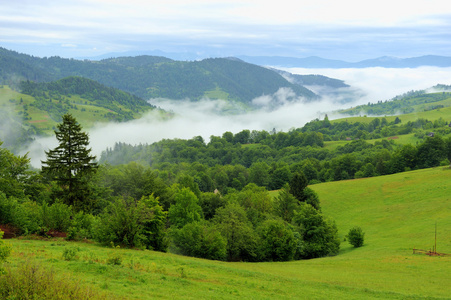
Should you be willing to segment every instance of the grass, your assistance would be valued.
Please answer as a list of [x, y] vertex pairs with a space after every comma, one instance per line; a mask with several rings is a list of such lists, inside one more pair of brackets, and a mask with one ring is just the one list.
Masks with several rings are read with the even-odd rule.
[[[95, 244], [68, 242], [61, 240], [46, 241], [38, 240], [11, 240], [14, 251], [9, 264], [14, 267], [24, 260], [29, 259], [52, 268], [58, 273], [67, 274], [91, 288], [129, 299], [234, 299], [238, 298], [253, 299], [449, 299], [451, 276], [451, 257], [432, 257], [412, 254], [412, 247], [430, 249], [434, 243], [434, 229], [437, 221], [437, 248], [439, 252], [451, 254], [451, 200], [450, 169], [441, 167], [372, 178], [317, 184], [311, 186], [320, 196], [323, 212], [336, 221], [342, 240], [351, 226], [360, 226], [365, 233], [365, 246], [355, 249], [343, 240], [339, 256], [311, 260], [273, 263], [232, 263], [212, 261], [156, 252], [101, 247]], [[72, 253], [76, 252], [66, 260], [62, 253]], [[108, 263], [116, 257], [120, 264]]]

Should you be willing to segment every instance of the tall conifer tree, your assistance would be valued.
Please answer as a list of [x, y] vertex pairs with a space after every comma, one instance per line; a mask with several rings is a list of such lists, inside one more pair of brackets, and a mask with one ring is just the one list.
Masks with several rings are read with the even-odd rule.
[[90, 155], [91, 149], [87, 148], [89, 144], [89, 139], [87, 133], [83, 132], [81, 126], [72, 115], [68, 114], [63, 116], [63, 122], [57, 125], [55, 132], [59, 145], [53, 150], [46, 151], [47, 160], [42, 162], [42, 172], [50, 177], [51, 179], [56, 181], [62, 190], [59, 196], [66, 204], [71, 205], [78, 210], [88, 210], [92, 205], [89, 201], [90, 190], [89, 185], [89, 180], [98, 168], [97, 163], [92, 161], [96, 158]]

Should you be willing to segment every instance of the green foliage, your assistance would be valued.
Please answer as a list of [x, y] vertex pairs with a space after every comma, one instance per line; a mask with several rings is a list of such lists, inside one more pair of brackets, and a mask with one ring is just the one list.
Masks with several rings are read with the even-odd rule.
[[63, 251], [62, 256], [64, 260], [69, 261], [78, 260], [79, 258], [78, 251], [79, 253], [80, 249], [76, 247], [66, 247]]
[[164, 228], [166, 221], [166, 214], [153, 196], [149, 196], [137, 201], [132, 198], [118, 198], [109, 204], [93, 225], [94, 236], [96, 240], [106, 245], [112, 244], [121, 245], [128, 247], [141, 247], [163, 251], [166, 249]]
[[364, 242], [364, 236], [365, 234], [359, 226], [355, 226], [351, 228], [346, 236], [346, 238], [352, 246], [356, 247], [355, 248], [363, 246]]
[[55, 203], [50, 206], [44, 202], [41, 207], [41, 212], [43, 224], [44, 228], [51, 229], [63, 232], [67, 232], [67, 231], [71, 225], [72, 221], [73, 214], [72, 207], [62, 203]]
[[168, 217], [170, 224], [176, 228], [183, 228], [186, 224], [199, 221], [203, 219], [203, 214], [202, 209], [196, 196], [189, 188], [182, 188], [176, 192], [174, 196], [175, 202], [168, 210]]
[[57, 126], [57, 130], [55, 132], [59, 145], [53, 150], [46, 151], [47, 160], [43, 161], [42, 172], [52, 180], [57, 181], [63, 192], [58, 195], [65, 203], [72, 206], [77, 210], [84, 210], [89, 211], [93, 205], [90, 201], [90, 191], [88, 181], [97, 169], [97, 163], [91, 161], [96, 158], [90, 155], [91, 149], [88, 149], [89, 141], [87, 133], [81, 131], [81, 127], [72, 115], [68, 114], [63, 116], [63, 122]]
[[249, 261], [258, 261], [258, 250], [259, 238], [248, 219], [247, 220], [246, 212], [241, 205], [234, 203], [230, 203], [223, 207], [218, 209], [213, 221], [217, 226], [218, 230], [227, 241], [227, 260], [232, 261], [240, 260]]
[[278, 216], [282, 218], [282, 219], [290, 224], [295, 212], [295, 211], [299, 206], [299, 202], [289, 191], [290, 187], [287, 183], [279, 192], [278, 196], [275, 199], [275, 210]]
[[0, 277], [0, 299], [37, 299], [60, 300], [65, 299], [69, 300], [96, 299], [114, 299], [114, 296], [105, 294], [94, 290], [90, 287], [82, 285], [79, 281], [72, 279], [72, 276], [64, 275], [66, 276], [56, 275], [56, 271], [48, 270], [41, 265], [30, 261], [20, 262], [18, 267], [14, 268], [10, 266], [5, 267], [5, 274]]
[[28, 171], [29, 157], [28, 159], [27, 155], [21, 156], [16, 156], [8, 150], [1, 147], [4, 142], [0, 141], [0, 190], [8, 197], [12, 196], [21, 198], [25, 196], [25, 192], [32, 183], [30, 182], [31, 172]]
[[72, 218], [70, 226], [67, 230], [67, 240], [84, 240], [93, 238], [93, 225], [95, 221], [95, 217], [90, 214], [87, 214], [83, 212], [79, 212], [72, 216]]
[[293, 231], [285, 225], [284, 221], [278, 220], [267, 220], [260, 225], [257, 230], [260, 237], [260, 259], [263, 261], [285, 261], [292, 260], [296, 252], [297, 244]]
[[43, 222], [41, 214], [40, 215], [41, 207], [36, 203], [28, 200], [22, 201], [16, 198], [12, 197], [7, 198], [4, 193], [0, 192], [0, 224], [8, 224], [18, 229], [20, 235], [21, 234], [34, 233], [39, 231], [42, 226]]
[[340, 241], [338, 237], [338, 231], [335, 223], [327, 219], [317, 210], [312, 206], [310, 204], [302, 203], [299, 210], [293, 218], [293, 223], [297, 227], [302, 238], [299, 242], [298, 248], [296, 254], [296, 258], [314, 258], [338, 254], [340, 246]]
[[203, 222], [195, 222], [186, 224], [185, 226], [179, 229], [175, 229], [171, 231], [171, 239], [174, 248], [173, 251], [180, 254], [202, 258], [217, 260], [225, 260], [227, 255], [227, 241], [215, 227], [210, 224]]

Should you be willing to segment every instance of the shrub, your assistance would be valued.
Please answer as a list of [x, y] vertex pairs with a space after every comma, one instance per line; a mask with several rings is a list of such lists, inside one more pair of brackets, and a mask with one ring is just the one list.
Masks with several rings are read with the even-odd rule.
[[363, 246], [364, 242], [364, 236], [365, 234], [360, 227], [356, 226], [352, 228], [351, 228], [346, 236], [346, 237], [350, 244], [357, 248]]
[[217, 260], [225, 260], [227, 256], [227, 240], [217, 231], [215, 227], [205, 222], [199, 222], [189, 223], [180, 229], [174, 229], [171, 233], [172, 241], [176, 252], [179, 252], [184, 255]]
[[79, 282], [67, 276], [57, 276], [55, 272], [47, 270], [40, 265], [27, 261], [22, 263], [16, 268], [11, 268], [11, 266], [6, 266], [4, 275], [0, 276], [0, 299], [39, 299], [54, 300], [70, 299], [74, 300], [83, 299], [117, 299], [113, 295], [109, 295], [93, 290], [87, 286], [82, 286]]
[[67, 261], [78, 260], [78, 256], [79, 248], [77, 247], [72, 247], [70, 248], [65, 248], [62, 255], [63, 259]]

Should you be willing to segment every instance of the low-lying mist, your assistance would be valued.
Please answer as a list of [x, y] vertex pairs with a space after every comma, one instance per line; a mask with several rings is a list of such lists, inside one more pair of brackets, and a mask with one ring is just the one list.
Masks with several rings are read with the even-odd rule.
[[[413, 90], [425, 89], [438, 84], [451, 84], [451, 68], [445, 68], [424, 67], [413, 69], [395, 69], [377, 68], [355, 69], [286, 69], [295, 74], [319, 74], [343, 80], [353, 88], [360, 91], [360, 96], [347, 103], [343, 103], [342, 99], [335, 98], [329, 94], [319, 102], [308, 102], [303, 99], [293, 99], [293, 95], [289, 89], [281, 89], [273, 95], [263, 95], [252, 102], [263, 106], [259, 109], [239, 114], [224, 114], [223, 111], [230, 108], [230, 104], [224, 101], [204, 99], [196, 102], [185, 100], [151, 99], [151, 103], [165, 110], [174, 112], [174, 117], [164, 120], [155, 112], [150, 112], [139, 119], [123, 123], [98, 124], [88, 130], [93, 154], [99, 157], [102, 151], [109, 147], [113, 147], [116, 142], [123, 142], [131, 144], [151, 143], [165, 139], [187, 139], [197, 136], [202, 136], [207, 143], [211, 135], [220, 136], [227, 131], [235, 133], [245, 129], [254, 130], [270, 130], [284, 131], [301, 127], [306, 123], [316, 118], [323, 118], [326, 112], [331, 120], [335, 117], [332, 111], [381, 100], [388, 100], [397, 95]], [[54, 137], [48, 138], [37, 138], [33, 144], [23, 153], [28, 152], [33, 166], [40, 167], [40, 161], [45, 159], [44, 151], [55, 147], [58, 143]], [[275, 103], [279, 105], [268, 109], [266, 105]]]

